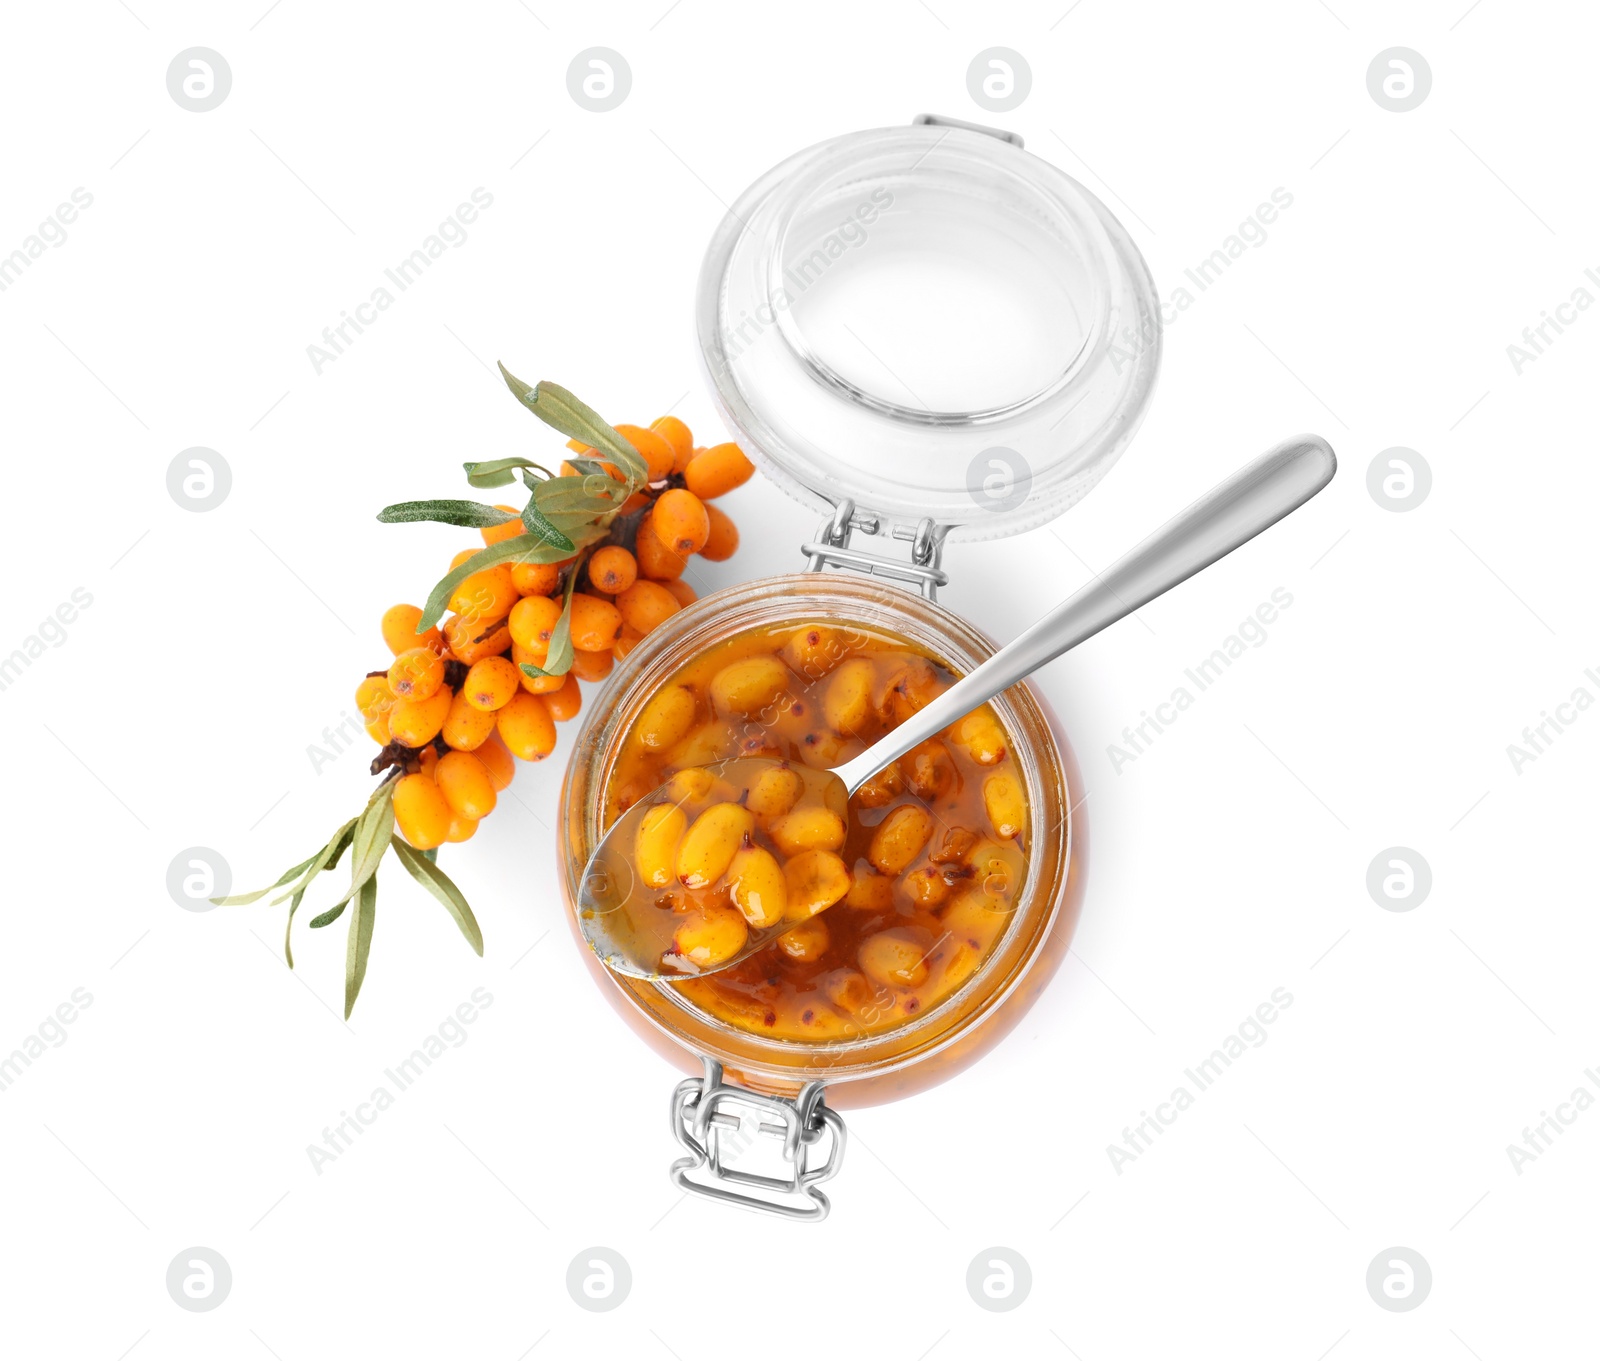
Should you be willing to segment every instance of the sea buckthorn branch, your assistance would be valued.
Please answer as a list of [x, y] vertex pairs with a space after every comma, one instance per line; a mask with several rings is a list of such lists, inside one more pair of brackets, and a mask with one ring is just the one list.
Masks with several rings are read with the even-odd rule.
[[651, 427], [611, 426], [565, 389], [545, 381], [531, 387], [501, 368], [508, 387], [522, 405], [567, 437], [570, 456], [555, 474], [532, 458], [513, 456], [464, 463], [468, 485], [481, 490], [523, 483], [529, 496], [523, 508], [444, 498], [390, 505], [377, 518], [386, 523], [436, 522], [479, 531], [484, 546], [459, 552], [422, 606], [396, 605], [384, 614], [380, 631], [394, 659], [387, 669], [369, 671], [356, 691], [356, 705], [379, 749], [370, 771], [382, 779], [360, 815], [342, 824], [317, 853], [291, 867], [269, 888], [215, 902], [244, 906], [280, 889], [272, 904], [289, 903], [284, 958], [293, 969], [292, 924], [308, 889], [350, 855], [351, 879], [341, 899], [309, 921], [318, 930], [348, 915], [344, 1013], [348, 1017], [364, 982], [374, 926], [379, 866], [387, 850], [444, 906], [476, 954], [483, 955], [482, 932], [463, 893], [435, 862], [439, 845], [468, 840], [513, 778], [517, 761], [543, 760], [556, 748], [556, 723], [573, 719], [581, 708], [580, 680], [598, 681], [649, 631], [696, 597], [680, 577], [691, 554], [722, 562], [736, 550], [739, 535], [730, 518], [708, 501], [746, 482], [754, 469], [735, 444], [696, 448], [689, 428], [673, 416], [660, 417]]

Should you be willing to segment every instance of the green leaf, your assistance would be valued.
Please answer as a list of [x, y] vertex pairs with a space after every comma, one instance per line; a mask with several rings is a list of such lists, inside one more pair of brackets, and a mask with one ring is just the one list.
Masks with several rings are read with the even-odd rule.
[[595, 449], [620, 468], [627, 476], [630, 494], [645, 485], [648, 475], [646, 462], [631, 445], [593, 410], [564, 388], [547, 381], [530, 386], [507, 371], [503, 364], [499, 364], [500, 371], [510, 390], [534, 414], [559, 431]]
[[511, 484], [518, 469], [538, 469], [542, 466], [524, 457], [511, 456], [493, 460], [463, 463], [470, 486], [486, 489]]
[[[303, 878], [294, 889], [286, 921], [284, 948], [287, 965], [293, 970], [294, 964], [291, 943], [292, 924], [296, 913], [308, 888], [318, 873], [335, 867], [351, 841], [356, 819], [351, 819], [342, 826], [315, 859]], [[283, 894], [273, 904], [283, 901]]]
[[471, 946], [481, 958], [483, 952], [483, 942], [480, 928], [464, 896], [450, 878], [422, 853], [416, 850], [396, 835], [391, 843], [397, 856], [413, 877], [438, 899], [446, 908]]
[[246, 894], [222, 898], [214, 898], [210, 900], [214, 906], [238, 906], [247, 905], [258, 900], [267, 894], [299, 877], [317, 858], [315, 854], [287, 870], [277, 881], [261, 890]]
[[567, 554], [574, 552], [576, 547], [570, 538], [539, 509], [534, 499], [530, 498], [521, 515], [522, 522], [528, 533], [538, 540]]
[[571, 551], [532, 541], [525, 535], [519, 535], [483, 549], [437, 582], [430, 593], [416, 630], [419, 634], [424, 633], [441, 619], [456, 586], [473, 574], [503, 562], [514, 561], [542, 563], [562, 561], [571, 555]]
[[357, 821], [352, 836], [352, 874], [350, 888], [339, 902], [311, 923], [314, 927], [327, 924], [336, 919], [346, 905], [374, 875], [392, 834], [394, 825], [393, 800], [397, 779], [388, 777], [377, 789]]
[[331, 908], [311, 919], [309, 926], [313, 929], [319, 929], [327, 926], [343, 915], [348, 902], [348, 897]]
[[496, 526], [507, 523], [518, 518], [516, 514], [476, 502], [460, 500], [427, 500], [394, 504], [387, 507], [378, 514], [377, 519], [383, 523], [437, 522], [461, 527], [480, 528]]
[[570, 630], [571, 624], [571, 603], [579, 571], [575, 564], [574, 570], [569, 573], [564, 594], [563, 609], [552, 631], [544, 667], [529, 663], [521, 663], [521, 670], [530, 677], [557, 676], [568, 674], [574, 659]]
[[369, 876], [361, 885], [349, 930], [345, 974], [345, 994], [344, 1017], [348, 1020], [365, 977], [374, 924], [377, 883], [375, 876]]

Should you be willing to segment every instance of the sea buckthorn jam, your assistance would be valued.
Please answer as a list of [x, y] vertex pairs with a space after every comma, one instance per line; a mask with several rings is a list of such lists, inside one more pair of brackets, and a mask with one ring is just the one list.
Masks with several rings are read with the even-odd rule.
[[[716, 645], [675, 671], [642, 707], [612, 768], [606, 802], [607, 826], [641, 800], [651, 804], [634, 842], [634, 870], [681, 919], [674, 946], [687, 965], [710, 968], [739, 954], [751, 929], [791, 923], [770, 945], [726, 968], [673, 982], [672, 986], [710, 1015], [752, 1034], [793, 1041], [837, 1041], [894, 1028], [926, 1013], [970, 979], [1008, 926], [1027, 874], [1028, 811], [1024, 781], [1005, 730], [989, 705], [979, 708], [875, 775], [841, 808], [831, 807], [808, 772], [839, 767], [922, 707], [957, 679], [942, 663], [885, 631], [803, 622], [751, 629]], [[735, 756], [775, 759], [746, 787], [735, 788], [703, 768]]]

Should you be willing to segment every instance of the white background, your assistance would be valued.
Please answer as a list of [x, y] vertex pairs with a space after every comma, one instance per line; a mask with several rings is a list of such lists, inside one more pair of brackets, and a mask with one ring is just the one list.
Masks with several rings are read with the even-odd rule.
[[[0, 1054], [82, 987], [94, 1001], [1, 1097], [0, 1332], [8, 1355], [80, 1357], [722, 1356], [748, 1338], [775, 1356], [1379, 1357], [1564, 1356], [1591, 1331], [1598, 1113], [1588, 1111], [1519, 1175], [1506, 1152], [1596, 1065], [1593, 709], [1518, 774], [1506, 748], [1600, 665], [1592, 602], [1595, 311], [1517, 375], [1505, 348], [1600, 268], [1592, 152], [1597, 17], [1585, 6], [1295, 0], [1245, 5], [726, 3], [339, 5], [88, 1], [7, 9], [0, 67], [6, 150], [0, 252], [15, 249], [79, 185], [95, 202], [0, 298], [7, 506], [0, 652], [9, 652], [79, 586], [94, 602], [6, 691], [8, 918], [0, 960]], [[694, 367], [689, 314], [700, 253], [726, 202], [778, 158], [833, 133], [901, 122], [924, 109], [1004, 124], [1107, 200], [1144, 250], [1164, 297], [1279, 185], [1295, 203], [1168, 334], [1162, 382], [1140, 437], [1095, 493], [1052, 527], [951, 552], [948, 602], [1004, 638], [1249, 456], [1304, 428], [1326, 435], [1343, 460], [1334, 486], [1289, 523], [1057, 664], [1042, 680], [1081, 756], [1094, 850], [1075, 949], [1024, 1024], [980, 1066], [924, 1096], [849, 1115], [854, 1141], [825, 1226], [791, 1226], [681, 1199], [667, 1180], [669, 1069], [611, 1014], [559, 919], [551, 844], [560, 762], [526, 769], [473, 844], [449, 855], [489, 940], [479, 962], [435, 904], [387, 869], [369, 978], [350, 1026], [339, 1020], [343, 931], [298, 934], [299, 972], [283, 967], [281, 909], [179, 910], [164, 879], [182, 848], [218, 849], [243, 891], [306, 854], [365, 797], [365, 746], [314, 772], [306, 748], [347, 711], [356, 678], [382, 660], [380, 610], [423, 594], [465, 533], [373, 522], [387, 501], [461, 493], [460, 460], [522, 450], [541, 433], [488, 370], [495, 357], [638, 423], [674, 406], [705, 438], [719, 433]], [[468, 237], [318, 377], [304, 350], [479, 185], [495, 197]], [[1268, 637], [1120, 774], [1106, 748], [1279, 586], [1294, 596]], [[494, 1000], [441, 1061], [319, 1176], [305, 1151], [478, 986]], [[1249, 1053], [1120, 1175], [1105, 1151], [1277, 987], [1295, 1000]], [[695, 577], [701, 589], [794, 568], [813, 515], [758, 482], [730, 497], [746, 547]], [[616, 112], [586, 112], [566, 92], [568, 61], [595, 44], [623, 52], [635, 83]], [[968, 97], [968, 62], [996, 44], [1024, 54], [1034, 87], [1020, 109], [996, 117]], [[180, 1311], [164, 1288], [169, 1261], [202, 1244], [232, 1265], [232, 1294], [212, 1313]], [[1027, 1258], [1033, 1293], [1009, 1314], [980, 1310], [964, 1288], [968, 1263], [996, 1244]], [[614, 1313], [581, 1311], [564, 1284], [569, 1261], [594, 1244], [626, 1257], [634, 1286]], [[1432, 1265], [1432, 1294], [1412, 1313], [1380, 1310], [1364, 1285], [1369, 1261], [1400, 1244]], [[227, 57], [233, 90], [211, 113], [179, 109], [164, 82], [173, 55], [201, 44]], [[1412, 912], [1380, 911], [1364, 886], [1369, 862], [1399, 844], [1432, 865], [1432, 895]], [[1395, 44], [1421, 51], [1434, 72], [1427, 101], [1398, 115], [1368, 96], [1367, 64]], [[175, 453], [202, 444], [226, 457], [233, 490], [211, 513], [180, 509], [164, 482]], [[1433, 469], [1429, 499], [1399, 515], [1368, 495], [1366, 467], [1392, 445], [1416, 449]]]

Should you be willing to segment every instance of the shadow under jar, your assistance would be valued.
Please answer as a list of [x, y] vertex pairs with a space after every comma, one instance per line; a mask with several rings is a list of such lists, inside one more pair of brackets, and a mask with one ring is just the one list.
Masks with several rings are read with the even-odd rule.
[[[581, 732], [563, 786], [560, 829], [563, 887], [574, 932], [581, 875], [616, 808], [608, 803], [628, 736], [646, 703], [682, 668], [749, 631], [815, 623], [887, 637], [961, 677], [990, 656], [996, 644], [936, 600], [945, 544], [1019, 533], [1058, 515], [1092, 488], [1131, 440], [1151, 397], [1162, 346], [1153, 284], [1130, 236], [1097, 198], [1007, 133], [923, 115], [908, 126], [846, 134], [797, 153], [767, 172], [740, 197], [709, 243], [696, 295], [699, 348], [718, 407], [759, 469], [825, 519], [815, 541], [801, 545], [808, 570], [735, 587], [699, 599], [655, 629], [619, 664]], [[757, 1210], [819, 1220], [830, 1206], [819, 1185], [839, 1171], [846, 1131], [837, 1111], [921, 1092], [983, 1056], [1016, 1024], [1061, 963], [1078, 917], [1086, 868], [1081, 779], [1064, 735], [1028, 683], [990, 702], [1005, 733], [1010, 770], [1024, 784], [1026, 873], [980, 963], [963, 980], [867, 1025], [834, 1024], [821, 1040], [721, 1005], [711, 984], [616, 976], [583, 944], [582, 953], [613, 1006], [659, 1053], [693, 1074], [673, 1093], [672, 1128], [685, 1153], [671, 1169], [679, 1187]], [[838, 902], [817, 920], [855, 910]]]

